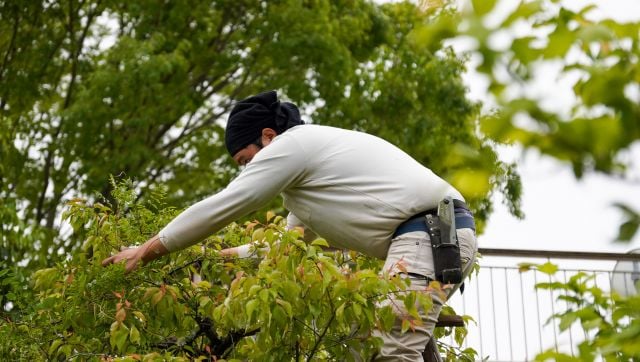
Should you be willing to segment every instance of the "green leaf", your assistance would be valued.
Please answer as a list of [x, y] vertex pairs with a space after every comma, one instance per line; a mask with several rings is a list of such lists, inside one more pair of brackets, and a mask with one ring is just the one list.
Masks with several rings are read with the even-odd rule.
[[361, 308], [360, 304], [352, 304], [353, 312], [356, 319], [360, 319], [362, 312], [362, 306]]
[[129, 337], [131, 342], [137, 345], [141, 344], [140, 343], [140, 333], [136, 327], [134, 326], [136, 325], [132, 325], [130, 330]]
[[474, 169], [466, 168], [468, 169], [461, 169], [454, 172], [451, 177], [451, 183], [463, 193], [472, 197], [478, 197], [487, 193], [491, 187], [490, 179], [492, 178], [491, 172], [480, 168]]
[[260, 285], [256, 284], [250, 287], [248, 294], [250, 296], [254, 296], [264, 288]]
[[59, 347], [62, 345], [63, 341], [62, 339], [55, 339], [51, 344], [49, 348], [48, 353], [51, 356], [56, 356], [56, 353]]
[[496, 3], [496, 0], [472, 0], [472, 4], [475, 12], [476, 14], [481, 16], [486, 14], [490, 12], [494, 7]]
[[537, 264], [531, 263], [519, 263], [518, 265], [518, 269], [520, 273], [526, 272], [530, 270], [532, 270], [530, 269], [536, 265]]
[[612, 30], [608, 27], [602, 24], [590, 24], [581, 27], [577, 33], [577, 37], [581, 40], [586, 43], [606, 41], [614, 40], [614, 34]]
[[404, 297], [404, 301], [403, 302], [406, 309], [408, 311], [411, 313], [411, 311], [416, 309], [416, 292], [411, 292], [407, 293]]
[[602, 320], [598, 318], [593, 318], [595, 319], [585, 320], [582, 323], [583, 328], [588, 331], [590, 330], [597, 329], [602, 325]]
[[164, 295], [164, 293], [160, 290], [158, 290], [152, 295], [151, 300], [151, 304], [155, 306], [156, 305], [163, 299]]
[[146, 323], [146, 318], [144, 314], [140, 311], [134, 311], [133, 313], [142, 323]]
[[461, 347], [468, 333], [467, 328], [461, 327], [455, 327], [454, 330], [454, 339], [459, 347]]
[[541, 272], [546, 274], [551, 275], [555, 274], [558, 270], [558, 266], [549, 262], [540, 265], [538, 265], [537, 269]]
[[379, 317], [383, 327], [385, 331], [389, 331], [393, 326], [395, 322], [396, 318], [396, 316], [393, 312], [392, 308], [388, 306], [386, 306], [379, 310]]
[[556, 30], [549, 35], [549, 42], [547, 46], [543, 52], [545, 58], [564, 57], [570, 48], [573, 44], [575, 40], [575, 34], [571, 31], [562, 23], [558, 23]]
[[286, 313], [290, 318], [293, 317], [293, 311], [292, 307], [290, 303], [281, 299], [277, 298], [275, 302], [281, 306], [282, 306]]
[[276, 215], [273, 211], [269, 210], [266, 214], [266, 221], [267, 223], [271, 221], [271, 219], [273, 219]]
[[111, 347], [121, 352], [124, 352], [124, 348], [127, 341], [127, 337], [129, 336], [129, 330], [125, 325], [120, 322], [116, 321], [111, 325], [110, 332], [110, 343]]
[[640, 227], [640, 215], [629, 209], [631, 211], [627, 211], [627, 220], [620, 225], [618, 235], [616, 238], [617, 241], [628, 242], [632, 240], [637, 233]]
[[63, 346], [59, 349], [59, 353], [62, 353], [68, 360], [72, 353], [72, 349], [75, 347], [73, 345], [68, 344]]
[[259, 291], [258, 295], [259, 299], [263, 302], [268, 302], [270, 298], [270, 295], [269, 290], [265, 289], [263, 289]]
[[351, 295], [357, 302], [363, 305], [365, 305], [367, 304], [367, 300], [359, 293], [355, 293]]
[[335, 314], [338, 319], [339, 317], [339, 320], [342, 320], [343, 315], [345, 307], [346, 307], [347, 303], [343, 303], [336, 309]]
[[308, 306], [310, 312], [313, 317], [318, 317], [322, 311], [321, 307], [318, 305], [314, 303], [313, 303]]
[[259, 228], [255, 230], [254, 231], [252, 235], [252, 241], [259, 241], [263, 240], [265, 236], [265, 232], [264, 228]]
[[316, 246], [327, 247], [328, 249], [329, 245], [328, 243], [325, 239], [321, 238], [317, 238], [319, 239], [316, 239], [310, 244]]
[[550, 360], [560, 362], [579, 362], [583, 361], [579, 358], [573, 357], [567, 354], [558, 352], [551, 350], [549, 350], [544, 352], [537, 355], [535, 359], [537, 361], [548, 361]]
[[560, 323], [559, 325], [560, 331], [563, 331], [571, 327], [571, 326], [577, 319], [577, 315], [573, 313], [567, 313], [560, 318]]
[[411, 328], [411, 324], [409, 320], [407, 319], [403, 319], [401, 325], [401, 333], [405, 333]]
[[500, 26], [500, 28], [507, 28], [514, 23], [519, 20], [525, 20], [538, 13], [543, 10], [542, 6], [543, 2], [539, 0], [533, 1], [521, 1], [519, 5], [503, 22]]
[[541, 282], [536, 284], [535, 283], [535, 288], [540, 289], [563, 290], [564, 290], [568, 289], [567, 285], [563, 283], [559, 282]]
[[248, 319], [251, 320], [253, 313], [258, 306], [259, 304], [258, 300], [254, 299], [252, 299], [246, 303], [246, 310], [245, 308], [246, 314]]
[[[537, 38], [530, 36], [526, 36], [528, 37], [517, 38], [512, 42], [511, 49], [514, 53], [514, 56], [523, 63], [527, 64], [539, 58], [539, 53], [536, 49], [532, 48], [531, 43]], [[499, 91], [494, 91], [494, 93], [499, 93]]]

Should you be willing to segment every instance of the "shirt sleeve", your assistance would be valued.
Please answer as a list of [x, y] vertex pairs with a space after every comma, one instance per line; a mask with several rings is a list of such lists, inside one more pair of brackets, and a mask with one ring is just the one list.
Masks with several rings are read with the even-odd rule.
[[287, 221], [286, 230], [291, 230], [297, 228], [303, 228], [303, 240], [307, 243], [309, 243], [316, 239], [319, 236], [315, 232], [308, 227], [293, 213], [289, 212], [287, 217]]
[[294, 138], [285, 133], [275, 138], [272, 143], [260, 150], [239, 176], [230, 183], [225, 189], [214, 195], [191, 206], [181, 213], [159, 232], [159, 236], [162, 243], [170, 252], [185, 248], [198, 242], [221, 229], [231, 222], [263, 206], [287, 188], [294, 186], [299, 182], [305, 170], [306, 156], [303, 149]]
[[294, 214], [290, 212], [289, 212], [287, 217], [287, 221], [286, 230], [291, 230], [297, 227], [302, 227], [304, 228], [305, 226], [299, 218]]

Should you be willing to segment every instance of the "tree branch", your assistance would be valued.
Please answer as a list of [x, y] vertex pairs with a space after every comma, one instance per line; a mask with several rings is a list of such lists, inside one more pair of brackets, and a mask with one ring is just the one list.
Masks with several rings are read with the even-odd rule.
[[[12, 32], [11, 39], [3, 60], [2, 64], [0, 67], [0, 82], [2, 82], [4, 71], [9, 61], [12, 56], [15, 49], [15, 41], [17, 37], [18, 30], [20, 21], [20, 17], [18, 12], [16, 10]], [[5, 103], [5, 99], [3, 98], [0, 105], [0, 111], [4, 108]], [[8, 87], [4, 90], [8, 92]]]
[[333, 302], [330, 296], [329, 289], [326, 294], [328, 300], [331, 308], [331, 315], [323, 330], [313, 347], [311, 351], [308, 355], [307, 360], [309, 362], [317, 351], [323, 339], [331, 325], [336, 316], [335, 309]]

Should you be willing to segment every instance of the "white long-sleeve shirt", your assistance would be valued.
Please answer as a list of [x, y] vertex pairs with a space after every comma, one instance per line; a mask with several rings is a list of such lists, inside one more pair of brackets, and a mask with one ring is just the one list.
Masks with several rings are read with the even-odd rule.
[[364, 133], [317, 125], [300, 125], [278, 136], [268, 145], [259, 151], [241, 173], [222, 191], [191, 206], [168, 224], [159, 234], [161, 242], [170, 251], [178, 250], [200, 241], [235, 220], [263, 206], [279, 194], [283, 195], [285, 207], [307, 227], [330, 242], [331, 246], [354, 250], [380, 258], [385, 258], [392, 235], [398, 225], [417, 213], [437, 207], [438, 202], [447, 196], [463, 200], [459, 192], [446, 182], [395, 146], [382, 139]]

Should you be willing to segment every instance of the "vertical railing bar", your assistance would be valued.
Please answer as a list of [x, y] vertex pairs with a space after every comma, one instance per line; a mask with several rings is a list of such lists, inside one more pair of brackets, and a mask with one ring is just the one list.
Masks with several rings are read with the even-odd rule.
[[[462, 293], [462, 314], [466, 316], [467, 315], [466, 310], [466, 299], [465, 294]], [[465, 337], [463, 346], [464, 346], [465, 349], [469, 347], [468, 340], [468, 327], [467, 330], [467, 337]], [[465, 329], [466, 327], [466, 322], [465, 324]], [[468, 278], [467, 280], [469, 280]]]
[[537, 271], [534, 271], [534, 288], [536, 297], [536, 305], [538, 322], [539, 342], [539, 349], [541, 353], [543, 348], [542, 345], [542, 332], [541, 323], [539, 299], [539, 294], [537, 289], [535, 286], [536, 285], [538, 284], [537, 279]]
[[626, 272], [619, 272], [618, 274], [622, 275], [622, 279], [624, 282], [624, 288], [625, 294], [628, 294], [629, 290], [627, 281], [626, 276]]
[[525, 352], [525, 360], [528, 360], [528, 344], [527, 329], [526, 316], [524, 306], [524, 298], [522, 273], [520, 271], [519, 275], [520, 281], [520, 287], [522, 303], [522, 312], [524, 328]]
[[482, 315], [480, 307], [480, 290], [481, 292], [479, 280], [481, 279], [478, 277], [476, 280], [476, 291], [477, 289], [476, 298], [478, 314], [479, 337], [480, 347], [480, 358], [482, 359], [484, 358], [483, 347], [482, 330], [481, 315]]
[[[574, 346], [572, 334], [572, 326], [569, 326], [569, 335], [571, 352], [571, 356], [575, 358], [574, 347]], [[564, 279], [564, 283], [567, 284], [567, 271], [565, 270], [563, 271]], [[568, 300], [565, 300], [565, 304], [568, 310], [570, 307]], [[565, 290], [565, 296], [568, 296], [567, 292]]]
[[494, 332], [494, 343], [496, 356], [494, 357], [498, 358], [499, 354], [498, 350], [497, 335], [497, 321], [495, 309], [495, 293], [493, 279], [493, 267], [490, 271], [491, 291], [491, 299], [493, 316]]
[[612, 280], [614, 276], [614, 272], [612, 271], [608, 271], [610, 272], [607, 272], [609, 283], [609, 295], [611, 308], [613, 309], [614, 303], [614, 297], [613, 295], [614, 291], [613, 286], [613, 282]]
[[[631, 294], [631, 292], [630, 294], [631, 289], [629, 285], [631, 284], [631, 280], [633, 276], [634, 275], [630, 272], [628, 273], [627, 272], [623, 272], [622, 275], [624, 281], [625, 289], [625, 296], [627, 296]], [[635, 288], [634, 284], [630, 286], [633, 288]], [[627, 273], [629, 276], [629, 278], [625, 277], [627, 276]]]
[[[552, 324], [554, 333], [553, 332], [554, 338], [554, 347], [556, 354], [558, 351], [558, 346], [557, 335], [558, 333], [556, 325], [555, 315], [554, 298], [553, 294], [553, 290], [550, 286], [549, 291], [549, 293], [551, 305], [552, 318], [553, 318]], [[551, 275], [549, 273], [548, 278], [550, 285], [552, 282]]]
[[599, 286], [597, 280], [597, 273], [596, 271], [592, 271], [593, 275], [594, 284], [595, 288], [599, 288]]
[[612, 271], [607, 272], [607, 273], [609, 284], [609, 291], [610, 291], [609, 295], [612, 301], [613, 301], [613, 291], [614, 293], [613, 286], [613, 282], [612, 280], [614, 275], [613, 271]]
[[506, 300], [507, 306], [507, 319], [508, 327], [509, 343], [510, 357], [512, 361], [513, 359], [513, 344], [511, 326], [511, 319], [509, 297], [508, 282], [508, 278], [507, 269], [505, 268], [504, 267], [505, 283]]

